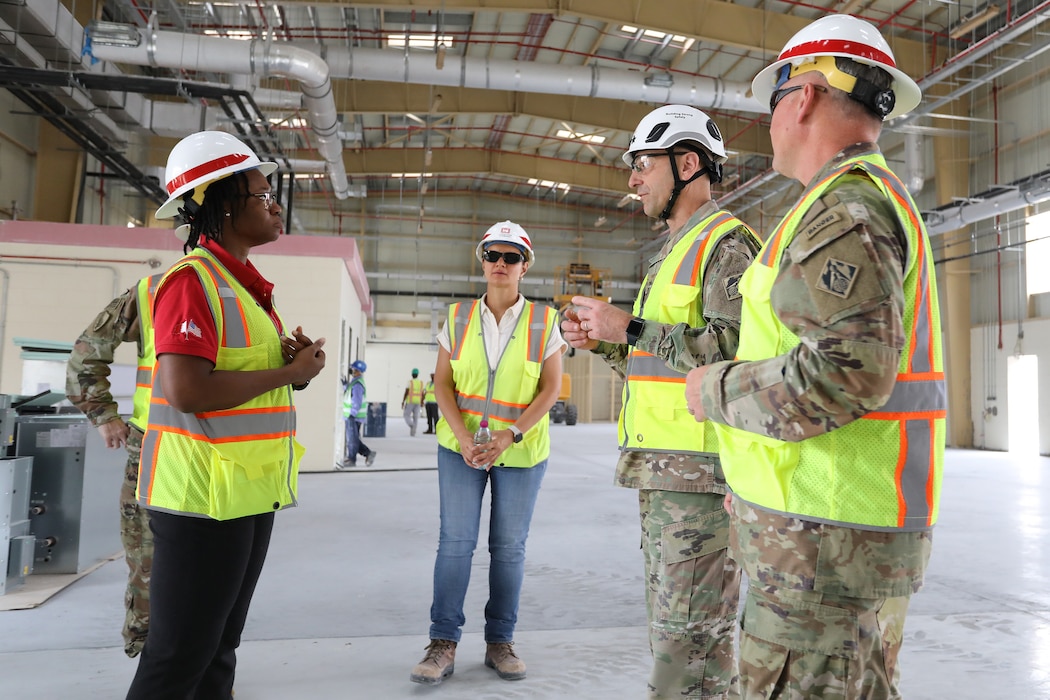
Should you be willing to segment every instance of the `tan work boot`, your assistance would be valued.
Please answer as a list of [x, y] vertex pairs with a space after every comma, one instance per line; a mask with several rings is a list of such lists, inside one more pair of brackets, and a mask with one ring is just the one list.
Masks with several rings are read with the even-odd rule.
[[516, 654], [513, 648], [513, 642], [506, 643], [489, 643], [486, 650], [485, 665], [490, 668], [494, 669], [500, 678], [506, 680], [519, 680], [526, 677], [526, 667], [524, 663]]
[[432, 685], [440, 683], [454, 672], [454, 660], [457, 643], [449, 640], [434, 639], [429, 643], [424, 659], [411, 670], [410, 680], [417, 683]]

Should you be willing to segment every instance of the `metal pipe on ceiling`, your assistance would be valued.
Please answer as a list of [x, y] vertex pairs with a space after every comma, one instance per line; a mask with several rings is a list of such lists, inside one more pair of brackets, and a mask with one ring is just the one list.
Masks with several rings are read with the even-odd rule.
[[927, 230], [931, 236], [951, 232], [977, 222], [997, 216], [1050, 199], [1050, 171], [1045, 171], [1011, 187], [1005, 192], [977, 201], [969, 201], [924, 213]]
[[338, 78], [452, 86], [639, 101], [657, 104], [686, 104], [708, 109], [727, 109], [755, 113], [767, 113], [768, 108], [750, 95], [750, 83], [729, 82], [714, 78], [661, 72], [655, 73], [601, 68], [597, 65], [575, 66], [447, 55], [443, 67], [438, 69], [431, 53], [405, 53], [401, 51], [356, 47], [328, 46], [324, 54], [333, 75]]
[[[304, 106], [308, 109], [310, 127], [317, 139], [316, 148], [327, 163], [334, 194], [338, 199], [349, 197], [348, 178], [342, 158], [342, 144], [339, 135], [337, 114], [328, 67], [323, 59], [311, 51], [285, 43], [253, 39], [248, 41], [153, 30], [146, 34], [133, 25], [117, 25], [93, 22], [85, 33], [85, 53], [96, 59], [135, 65], [258, 76], [282, 76], [298, 80], [304, 96]], [[108, 38], [116, 31], [127, 37], [118, 42]]]

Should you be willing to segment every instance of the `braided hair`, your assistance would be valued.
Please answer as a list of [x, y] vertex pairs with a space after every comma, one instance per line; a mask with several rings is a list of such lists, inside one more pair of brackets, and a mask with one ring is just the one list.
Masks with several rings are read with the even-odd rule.
[[[243, 172], [239, 172], [210, 183], [205, 190], [202, 204], [198, 204], [191, 198], [195, 190], [190, 190], [183, 195], [183, 205], [179, 210], [179, 216], [190, 225], [190, 232], [183, 249], [185, 254], [197, 247], [201, 237], [221, 243], [223, 223], [226, 218], [230, 218], [232, 223], [236, 222], [237, 215], [240, 210], [240, 201], [248, 190], [247, 175]], [[233, 206], [232, 202], [237, 202], [237, 206]]]

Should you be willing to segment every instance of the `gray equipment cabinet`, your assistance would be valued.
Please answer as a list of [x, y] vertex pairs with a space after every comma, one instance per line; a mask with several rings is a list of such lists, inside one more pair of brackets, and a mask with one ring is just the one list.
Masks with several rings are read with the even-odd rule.
[[32, 457], [9, 458], [0, 456], [0, 594], [11, 592], [24, 584], [26, 576], [33, 572], [34, 562], [35, 539], [30, 533], [30, 510], [29, 501], [32, 467]]
[[61, 574], [78, 573], [122, 550], [119, 535], [119, 491], [123, 480], [127, 454], [124, 449], [108, 449], [95, 428], [83, 417], [51, 415], [47, 416], [20, 416], [16, 427], [15, 452], [17, 456], [31, 456], [33, 460], [30, 500], [30, 531], [35, 537], [34, 574]]

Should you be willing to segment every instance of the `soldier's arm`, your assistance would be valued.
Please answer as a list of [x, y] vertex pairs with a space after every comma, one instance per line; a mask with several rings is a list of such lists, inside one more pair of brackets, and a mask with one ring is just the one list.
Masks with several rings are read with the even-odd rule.
[[903, 273], [905, 254], [903, 237], [887, 205], [846, 191], [832, 203], [840, 215], [819, 231], [800, 231], [788, 248], [770, 299], [776, 315], [802, 341], [786, 354], [760, 361], [716, 364], [707, 374], [701, 388], [705, 412], [715, 421], [782, 440], [796, 441], [834, 430], [884, 405], [893, 390], [903, 341]]
[[81, 334], [75, 343], [67, 364], [67, 397], [96, 427], [119, 418], [117, 403], [112, 397], [109, 376], [116, 348], [122, 343], [132, 341], [138, 342], [138, 317], [136, 293], [133, 287], [110, 302], [106, 307]]
[[630, 346], [623, 344], [611, 343], [603, 341], [599, 341], [597, 347], [590, 351], [601, 357], [621, 379], [626, 379], [626, 371], [627, 357], [630, 350]]
[[737, 289], [740, 277], [754, 259], [758, 249], [758, 242], [739, 227], [719, 240], [708, 264], [702, 282], [702, 316], [706, 325], [681, 323], [675, 325], [647, 322], [637, 344], [638, 348], [664, 359], [670, 368], [685, 373], [696, 367], [734, 358], [738, 344], [742, 299]]

